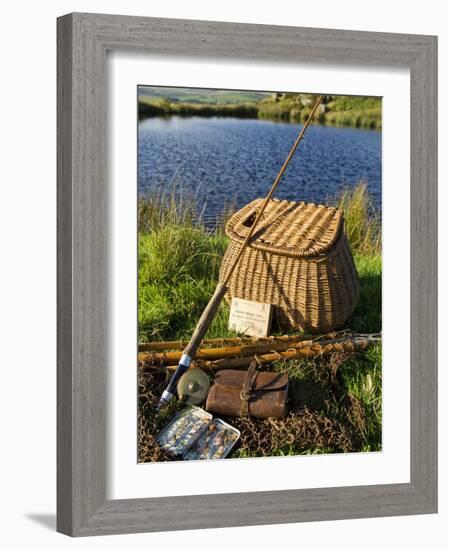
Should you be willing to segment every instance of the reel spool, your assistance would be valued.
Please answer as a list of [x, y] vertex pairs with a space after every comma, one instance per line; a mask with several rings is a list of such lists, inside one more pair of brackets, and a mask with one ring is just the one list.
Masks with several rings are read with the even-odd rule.
[[178, 397], [180, 401], [189, 405], [200, 405], [206, 398], [210, 388], [210, 384], [209, 377], [199, 368], [189, 368], [181, 377], [177, 385], [177, 389]]

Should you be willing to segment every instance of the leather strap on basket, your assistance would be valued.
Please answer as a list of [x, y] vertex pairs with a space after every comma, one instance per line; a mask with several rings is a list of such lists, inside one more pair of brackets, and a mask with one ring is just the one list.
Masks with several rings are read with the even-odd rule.
[[240, 412], [242, 416], [249, 416], [249, 403], [252, 396], [252, 389], [256, 378], [258, 373], [257, 370], [257, 364], [256, 360], [253, 360], [250, 365], [247, 371], [240, 395], [241, 399], [241, 408]]

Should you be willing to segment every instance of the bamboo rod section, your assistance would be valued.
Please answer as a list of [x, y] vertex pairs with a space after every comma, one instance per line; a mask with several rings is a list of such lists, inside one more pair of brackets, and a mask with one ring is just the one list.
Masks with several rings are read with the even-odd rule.
[[[267, 353], [273, 351], [284, 351], [290, 348], [309, 347], [313, 344], [314, 340], [305, 340], [300, 342], [285, 342], [261, 344], [244, 346], [233, 346], [221, 348], [205, 348], [197, 351], [196, 355], [196, 359], [207, 360], [215, 360], [223, 358], [232, 357], [243, 355], [251, 355]], [[178, 363], [182, 356], [182, 352], [176, 351], [171, 352], [154, 353], [150, 352], [140, 352], [138, 355], [138, 360], [160, 364], [173, 364]]]
[[[225, 338], [205, 339], [202, 341], [201, 348], [205, 346], [216, 346], [220, 347], [233, 346], [245, 346], [254, 345], [260, 343], [291, 342], [297, 342], [309, 338], [304, 336], [298, 336], [282, 335], [283, 336], [255, 337], [243, 337]], [[187, 340], [180, 340], [176, 341], [154, 342], [147, 342], [139, 344], [138, 348], [139, 352], [182, 350], [184, 349], [188, 342]]]
[[[289, 349], [298, 349], [311, 347], [316, 343], [325, 340], [329, 343], [334, 343], [342, 342], [348, 339], [348, 335], [339, 337], [338, 333], [331, 333], [324, 336], [320, 336], [316, 338], [306, 338], [284, 339], [279, 341], [263, 342], [257, 342], [251, 345], [237, 346], [230, 346], [219, 348], [203, 348], [198, 350], [196, 354], [196, 360], [200, 359], [206, 361], [212, 361], [220, 359], [225, 359], [229, 357], [239, 357], [243, 355], [259, 355], [272, 352], [285, 351]], [[137, 357], [139, 361], [161, 365], [171, 365], [179, 362], [183, 353], [179, 351], [153, 352], [144, 351], [139, 353]]]
[[[260, 365], [262, 365], [282, 360], [289, 360], [301, 358], [309, 358], [334, 352], [351, 351], [360, 351], [375, 343], [379, 343], [382, 339], [377, 335], [364, 335], [362, 336], [356, 336], [324, 340], [306, 341], [311, 345], [302, 346], [303, 342], [298, 342], [296, 348], [292, 348], [280, 351], [273, 351], [267, 353], [239, 356], [226, 357], [216, 360], [207, 360], [197, 358], [195, 362], [195, 366], [207, 370], [214, 371], [227, 368], [244, 368], [249, 366], [255, 355]], [[159, 366], [170, 371], [176, 370], [176, 365]], [[145, 362], [142, 367], [145, 368]]]
[[[359, 337], [344, 341], [325, 342], [308, 347], [265, 354], [257, 357], [258, 363], [262, 365], [281, 360], [290, 360], [300, 358], [309, 358], [334, 352], [351, 351], [359, 351], [364, 349], [375, 342], [379, 342], [380, 338], [375, 339], [361, 338]], [[248, 368], [254, 357], [246, 357], [229, 358], [216, 361], [198, 361], [196, 366], [212, 371], [228, 368]]]

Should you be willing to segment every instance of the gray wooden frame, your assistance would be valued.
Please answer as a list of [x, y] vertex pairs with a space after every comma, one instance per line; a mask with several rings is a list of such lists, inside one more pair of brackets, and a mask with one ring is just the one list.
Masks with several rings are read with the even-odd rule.
[[[57, 531], [74, 536], [235, 526], [430, 513], [437, 511], [437, 37], [430, 36], [364, 32], [75, 13], [58, 18], [58, 404], [58, 444]], [[133, 50], [137, 52], [203, 57], [399, 66], [410, 68], [411, 75], [411, 454], [411, 483], [348, 487], [119, 500], [106, 500], [106, 413], [105, 392], [107, 369], [107, 254], [106, 101], [106, 54], [107, 50]]]

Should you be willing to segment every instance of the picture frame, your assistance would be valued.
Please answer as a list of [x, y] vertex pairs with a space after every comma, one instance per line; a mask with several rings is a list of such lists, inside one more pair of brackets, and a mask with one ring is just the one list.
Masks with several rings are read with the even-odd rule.
[[[75, 13], [58, 18], [58, 31], [58, 295], [57, 516], [57, 531], [73, 536], [79, 536], [223, 527], [431, 513], [437, 512], [437, 37], [431, 36], [137, 17]], [[211, 58], [272, 60], [407, 67], [410, 71], [411, 134], [410, 139], [411, 244], [410, 455], [410, 483], [390, 484], [114, 500], [107, 500], [106, 436], [107, 332], [107, 250], [108, 244], [106, 134], [106, 52], [115, 50]]]

